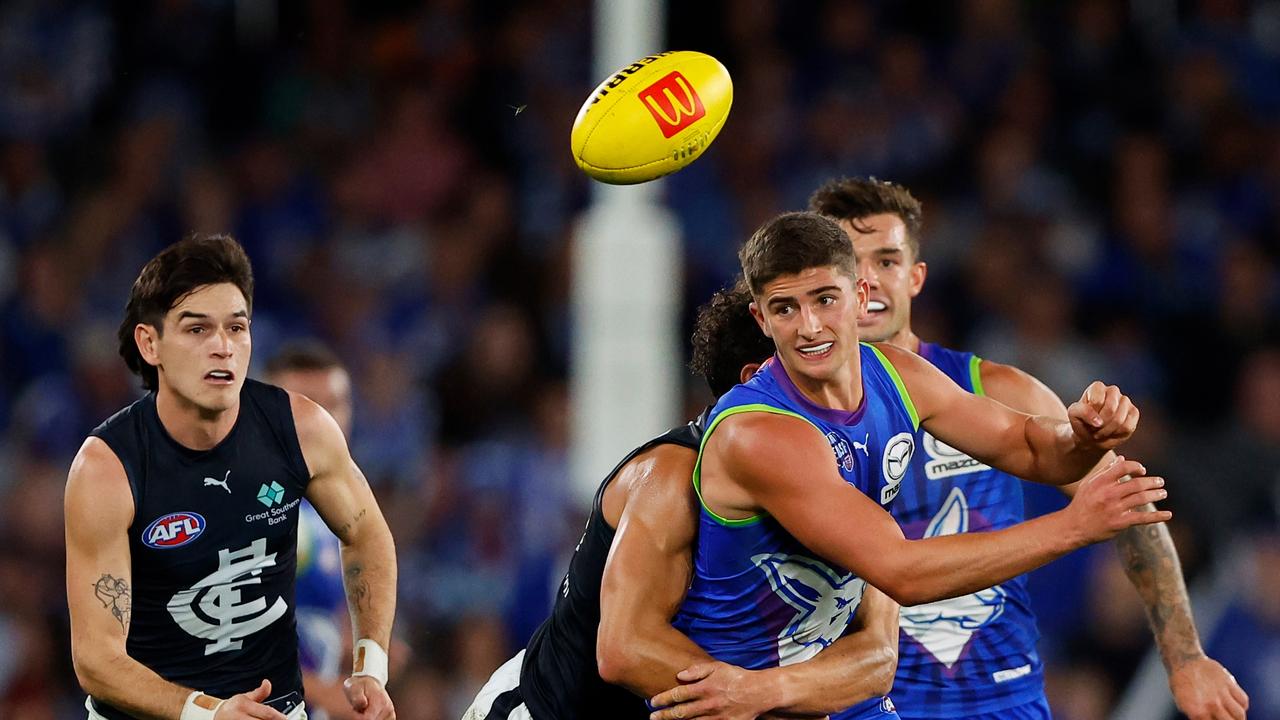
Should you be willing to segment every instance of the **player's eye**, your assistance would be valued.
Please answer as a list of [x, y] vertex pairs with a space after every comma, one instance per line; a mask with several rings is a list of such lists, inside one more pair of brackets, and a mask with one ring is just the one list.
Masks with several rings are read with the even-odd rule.
[[881, 265], [883, 268], [887, 268], [895, 266], [898, 264], [896, 260], [885, 259], [881, 261]]
[[205, 329], [203, 326], [198, 325], [189, 327], [186, 332], [193, 334], [202, 334]]
[[838, 299], [835, 295], [824, 295], [819, 297], [819, 301], [822, 305], [827, 306], [832, 305], [836, 303]]

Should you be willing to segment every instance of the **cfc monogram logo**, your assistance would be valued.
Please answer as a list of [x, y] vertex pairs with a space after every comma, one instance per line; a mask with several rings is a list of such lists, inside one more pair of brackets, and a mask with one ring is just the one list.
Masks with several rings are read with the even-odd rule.
[[637, 94], [657, 123], [665, 138], [670, 138], [705, 116], [706, 112], [702, 101], [690, 82], [678, 71], [673, 71]]
[[264, 569], [275, 566], [276, 553], [266, 554], [266, 539], [258, 539], [242, 550], [232, 551], [225, 549], [219, 551], [219, 568], [191, 588], [174, 595], [167, 605], [168, 611], [180, 627], [193, 636], [212, 641], [205, 648], [205, 655], [240, 649], [244, 638], [270, 625], [287, 613], [287, 603], [279, 596], [269, 608], [264, 597], [246, 601], [242, 598], [242, 587], [262, 584], [261, 574]]

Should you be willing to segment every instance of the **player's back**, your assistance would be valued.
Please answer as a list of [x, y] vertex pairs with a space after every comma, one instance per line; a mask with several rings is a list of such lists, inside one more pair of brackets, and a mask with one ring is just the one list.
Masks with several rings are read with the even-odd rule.
[[[953, 718], [989, 713], [1035, 701], [1043, 694], [1042, 664], [1035, 647], [1038, 636], [1026, 589], [1025, 575], [986, 590], [902, 610], [898, 669], [892, 694], [903, 718]], [[992, 468], [939, 441], [920, 428], [913, 466], [891, 510], [909, 539], [1006, 528], [1024, 520], [1022, 480]], [[922, 342], [919, 354], [940, 369], [965, 390], [983, 395], [979, 357]]]
[[[310, 477], [297, 437], [288, 395], [279, 388], [247, 380], [241, 392], [239, 414], [230, 434], [214, 448], [201, 451], [182, 446], [166, 432], [157, 415], [154, 392], [130, 405], [93, 431], [118, 457], [126, 472], [134, 502], [134, 520], [127, 530], [131, 555], [132, 619], [126, 646], [128, 654], [166, 679], [222, 698], [249, 691], [267, 677], [279, 708], [296, 706], [302, 699], [294, 614], [294, 582], [298, 507]], [[98, 713], [113, 720], [130, 716], [95, 699]]]
[[605, 491], [621, 470], [636, 457], [659, 445], [678, 445], [696, 452], [702, 432], [700, 420], [671, 430], [635, 449], [607, 475], [595, 495], [585, 530], [571, 559], [550, 616], [535, 632], [525, 651], [518, 689], [497, 697], [488, 717], [503, 717], [504, 704], [517, 704], [522, 699], [534, 720], [584, 720], [607, 717], [623, 720], [648, 718], [649, 712], [644, 700], [622, 688], [600, 679], [597, 663], [596, 642], [600, 619], [600, 591], [604, 568], [616, 531], [605, 519], [602, 502]]
[[[861, 600], [865, 582], [848, 571], [814, 555], [768, 514], [740, 520], [724, 519], [700, 503], [699, 533], [694, 555], [694, 576], [690, 591], [673, 624], [716, 659], [751, 669], [793, 664], [811, 658], [847, 632]], [[765, 363], [752, 379], [728, 392], [713, 409], [703, 446], [724, 419], [740, 413], [765, 412], [800, 418], [813, 425], [829, 442], [841, 477], [880, 504], [892, 502], [913, 452], [916, 412], [893, 366], [875, 347], [864, 344], [859, 348], [864, 400], [853, 413], [823, 408], [808, 401], [795, 386], [776, 357]], [[892, 705], [877, 697], [834, 716], [840, 718], [877, 716]], [[701, 461], [693, 477], [700, 494]]]

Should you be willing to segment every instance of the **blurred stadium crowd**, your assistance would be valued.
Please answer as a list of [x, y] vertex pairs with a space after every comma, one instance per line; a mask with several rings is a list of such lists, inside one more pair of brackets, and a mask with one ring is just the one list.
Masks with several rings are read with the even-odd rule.
[[[82, 718], [70, 662], [63, 580], [61, 492], [70, 458], [87, 432], [138, 393], [117, 356], [114, 334], [132, 278], [150, 254], [192, 230], [234, 233], [253, 257], [258, 283], [253, 326], [257, 369], [285, 339], [314, 336], [332, 345], [352, 370], [357, 396], [352, 451], [375, 486], [399, 543], [401, 587], [398, 629], [414, 653], [392, 688], [401, 719], [457, 718], [480, 684], [540, 623], [586, 514], [566, 473], [569, 234], [591, 191], [568, 157], [569, 124], [593, 83], [588, 0], [414, 3], [10, 0], [0, 6], [0, 647], [0, 718]], [[1121, 385], [1143, 408], [1142, 427], [1127, 452], [1170, 479], [1176, 535], [1191, 583], [1220, 599], [1212, 618], [1200, 617], [1207, 645], [1251, 693], [1254, 718], [1280, 718], [1280, 270], [1280, 1], [1212, 0], [1169, 2], [968, 0], [952, 3], [742, 1], [671, 3], [668, 46], [714, 53], [735, 75], [736, 101], [730, 122], [707, 156], [667, 182], [665, 195], [685, 226], [685, 314], [735, 274], [737, 243], [774, 212], [803, 207], [811, 190], [830, 175], [874, 175], [906, 183], [924, 200], [929, 281], [915, 311], [920, 335], [1026, 368], [1070, 400], [1094, 377]], [[1047, 567], [1033, 582], [1056, 714], [1067, 720], [1105, 718], [1150, 644], [1141, 607], [1109, 546]], [[708, 398], [690, 377], [689, 413]], [[1028, 494], [1038, 510], [1059, 502], [1048, 492]]]

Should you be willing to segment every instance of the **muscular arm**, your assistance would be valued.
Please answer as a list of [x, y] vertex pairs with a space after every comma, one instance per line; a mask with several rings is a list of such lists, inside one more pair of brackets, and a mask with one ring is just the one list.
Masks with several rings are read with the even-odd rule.
[[1115, 483], [1118, 472], [1143, 473], [1139, 463], [1128, 462], [1088, 479], [1089, 488], [1069, 508], [1002, 530], [979, 534], [960, 534], [908, 542], [890, 515], [842, 479], [829, 459], [830, 448], [822, 434], [802, 419], [763, 413], [746, 413], [725, 419], [708, 442], [704, 454], [704, 496], [715, 511], [727, 517], [741, 517], [765, 510], [809, 549], [859, 575], [903, 605], [914, 605], [983, 589], [1029, 571], [1083, 545], [1103, 539], [1130, 525], [1167, 520], [1170, 514], [1129, 512], [1130, 507], [1162, 497], [1159, 478], [1141, 478], [1131, 483]]
[[167, 681], [126, 654], [126, 640], [131, 622], [132, 586], [130, 552], [127, 534], [134, 512], [132, 496], [123, 467], [113, 452], [99, 438], [89, 438], [79, 451], [70, 470], [64, 500], [67, 554], [66, 577], [70, 616], [73, 666], [81, 687], [90, 695], [139, 717], [177, 720], [191, 689]]
[[305, 495], [340, 541], [345, 588], [355, 638], [373, 640], [384, 649], [389, 648], [395, 607], [396, 563], [394, 544], [390, 531], [365, 478], [350, 456], [343, 436], [337, 424], [328, 413], [304, 396], [290, 393], [299, 439], [312, 478]]
[[601, 595], [601, 618], [597, 640], [597, 658], [601, 677], [647, 699], [672, 686], [679, 670], [711, 659], [707, 653], [669, 624], [684, 598], [691, 576], [691, 554], [697, 526], [696, 498], [692, 492], [691, 477], [696, 453], [686, 448], [664, 444], [626, 464], [605, 492], [605, 518], [617, 517], [617, 529], [602, 578]]
[[868, 584], [857, 613], [858, 629], [846, 635], [810, 660], [786, 667], [772, 668], [762, 672], [777, 676], [780, 689], [779, 699], [773, 711], [816, 715], [835, 713], [870, 698], [890, 693], [897, 667], [899, 631], [899, 605], [884, 593]]
[[[1151, 628], [1180, 710], [1194, 717], [1210, 717], [1203, 707], [1214, 695], [1239, 689], [1233, 678], [1204, 652], [1194, 621], [1178, 555], [1167, 527], [1160, 525], [1130, 527], [1115, 537], [1114, 542], [1127, 575], [1142, 599]], [[984, 388], [990, 397], [1020, 411], [1062, 419], [1066, 417], [1066, 408], [1058, 396], [1033, 377], [1011, 366], [983, 361], [980, 370]], [[1074, 483], [1061, 488], [1066, 495], [1073, 498], [1079, 483]], [[1149, 504], [1139, 510], [1154, 510]], [[1110, 461], [1110, 452], [1102, 463]], [[1247, 708], [1247, 696], [1242, 703]]]
[[[695, 454], [684, 448], [661, 445], [624, 467], [604, 495], [605, 519], [619, 518], [601, 588], [601, 615], [597, 651], [601, 677], [644, 697], [652, 697], [676, 684], [677, 672], [712, 660], [708, 654], [669, 624], [688, 590], [698, 511], [690, 480]], [[860, 627], [811, 660], [787, 667], [735, 675], [751, 687], [750, 702], [760, 709], [807, 714], [827, 714], [888, 692], [896, 667], [898, 606], [888, 597], [868, 586], [857, 615]], [[725, 695], [743, 697], [729, 689]]]
[[898, 371], [916, 407], [922, 425], [933, 435], [947, 444], [1010, 474], [1048, 484], [1062, 485], [1077, 481], [1100, 461], [1107, 449], [1095, 443], [1080, 443], [1065, 412], [1060, 417], [1028, 412], [963, 390], [931, 364], [913, 353], [889, 345], [877, 345]]

